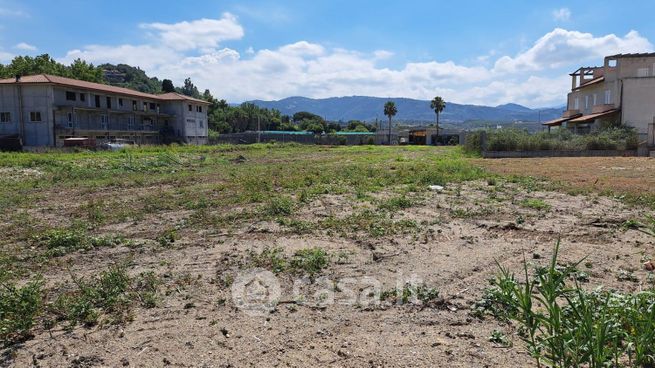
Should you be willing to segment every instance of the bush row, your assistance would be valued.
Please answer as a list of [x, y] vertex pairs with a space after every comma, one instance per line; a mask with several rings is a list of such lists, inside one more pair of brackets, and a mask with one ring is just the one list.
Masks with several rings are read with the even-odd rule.
[[[552, 132], [542, 132], [531, 134], [524, 130], [518, 129], [512, 129], [490, 130], [486, 131], [487, 137], [487, 151], [538, 151], [542, 150], [567, 151], [596, 150], [635, 150], [638, 146], [638, 137], [636, 131], [631, 127], [607, 128], [598, 132], [584, 135], [574, 134], [568, 130], [562, 129]], [[467, 137], [465, 147], [467, 151], [480, 153], [482, 149], [482, 131], [471, 132]]]

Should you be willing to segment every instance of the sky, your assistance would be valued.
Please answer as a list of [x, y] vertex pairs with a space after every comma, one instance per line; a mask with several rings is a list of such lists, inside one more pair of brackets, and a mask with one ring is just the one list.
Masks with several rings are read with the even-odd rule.
[[0, 62], [8, 63], [15, 55], [37, 55], [45, 53], [64, 63], [80, 58], [93, 63], [125, 63], [143, 68], [150, 76], [172, 79], [179, 86], [189, 76], [201, 90], [210, 89], [214, 96], [235, 103], [255, 99], [273, 100], [293, 96], [320, 98], [358, 95], [430, 99], [438, 95], [450, 102], [493, 106], [510, 102], [532, 107], [549, 107], [563, 105], [571, 84], [568, 74], [582, 66], [602, 65], [604, 56], [622, 53], [654, 51], [655, 29], [652, 25], [655, 1], [637, 0], [618, 5], [617, 1], [565, 1], [410, 1], [320, 1], [258, 1], [76, 0], [0, 0]]

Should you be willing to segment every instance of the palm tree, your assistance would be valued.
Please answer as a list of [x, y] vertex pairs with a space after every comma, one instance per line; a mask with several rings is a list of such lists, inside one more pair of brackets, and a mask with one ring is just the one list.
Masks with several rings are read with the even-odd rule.
[[384, 114], [388, 117], [389, 121], [389, 145], [391, 145], [391, 133], [392, 117], [396, 115], [398, 111], [393, 101], [389, 101], [385, 103], [384, 108]]
[[444, 110], [446, 106], [446, 102], [440, 96], [436, 96], [431, 102], [431, 109], [435, 111], [436, 116], [436, 120], [437, 138], [439, 137], [439, 117], [440, 113]]

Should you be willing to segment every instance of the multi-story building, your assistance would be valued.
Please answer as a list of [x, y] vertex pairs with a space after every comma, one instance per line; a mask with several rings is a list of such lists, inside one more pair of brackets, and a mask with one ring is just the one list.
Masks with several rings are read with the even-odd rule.
[[555, 126], [564, 126], [572, 130], [582, 133], [592, 131], [605, 123], [610, 124], [621, 124], [634, 127], [642, 137], [648, 135], [652, 141], [655, 115], [655, 53], [647, 54], [621, 54], [605, 57], [603, 67], [583, 67], [571, 74], [572, 80], [572, 91], [568, 94], [567, 109], [561, 118], [545, 123], [549, 128]]
[[81, 137], [94, 138], [98, 143], [115, 139], [126, 139], [141, 144], [156, 144], [168, 141], [177, 141], [192, 144], [206, 144], [208, 133], [207, 118], [208, 102], [175, 93], [156, 95], [118, 87], [48, 75], [34, 75], [0, 80], [0, 135], [18, 134], [25, 146], [62, 146], [65, 138]]

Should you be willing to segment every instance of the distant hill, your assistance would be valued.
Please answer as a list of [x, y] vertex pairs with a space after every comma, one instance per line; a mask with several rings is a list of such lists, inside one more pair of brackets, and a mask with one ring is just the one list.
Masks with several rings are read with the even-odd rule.
[[[264, 108], [277, 109], [283, 114], [290, 115], [300, 111], [308, 111], [333, 121], [340, 121], [356, 120], [373, 121], [377, 118], [381, 120], [387, 119], [383, 114], [383, 106], [386, 101], [391, 100], [395, 102], [398, 109], [398, 115], [394, 118], [398, 121], [415, 122], [434, 122], [435, 114], [430, 108], [430, 101], [401, 98], [382, 98], [372, 97], [354, 96], [322, 99], [313, 99], [302, 97], [292, 97], [276, 101], [266, 101], [256, 100], [250, 102]], [[561, 116], [563, 108], [532, 109], [516, 104], [507, 104], [494, 107], [448, 103], [441, 116], [443, 122], [487, 121], [492, 122], [534, 121], [547, 121]]]

